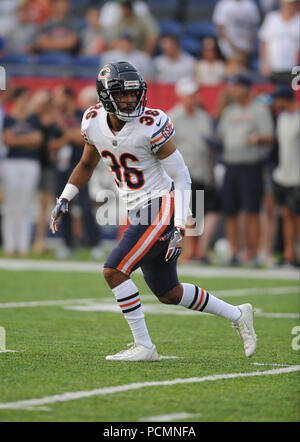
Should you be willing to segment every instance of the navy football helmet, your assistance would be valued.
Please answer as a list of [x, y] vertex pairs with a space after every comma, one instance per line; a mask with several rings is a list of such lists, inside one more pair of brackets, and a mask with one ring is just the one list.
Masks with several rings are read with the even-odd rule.
[[[97, 91], [100, 101], [107, 112], [115, 114], [120, 119], [124, 121], [129, 121], [133, 118], [138, 117], [143, 113], [146, 103], [146, 96], [147, 86], [142, 76], [134, 66], [127, 62], [121, 61], [116, 63], [110, 63], [102, 67], [97, 77], [96, 84]], [[123, 93], [127, 91], [134, 91], [137, 97], [137, 101], [134, 110], [129, 112], [121, 111], [115, 99], [114, 95]], [[126, 102], [126, 95], [124, 98], [124, 102]]]

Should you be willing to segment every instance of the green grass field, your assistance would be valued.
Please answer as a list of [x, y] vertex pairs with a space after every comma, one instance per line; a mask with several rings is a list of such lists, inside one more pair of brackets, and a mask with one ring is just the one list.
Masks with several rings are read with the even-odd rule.
[[[124, 349], [131, 340], [129, 328], [119, 311], [114, 312], [115, 302], [101, 274], [39, 271], [10, 271], [0, 270], [0, 325], [6, 330], [6, 349], [19, 351], [0, 353], [0, 422], [34, 421], [137, 422], [156, 416], [184, 413], [190, 415], [184, 421], [299, 421], [299, 371], [280, 373], [281, 369], [299, 364], [299, 352], [292, 348], [292, 329], [298, 325], [299, 295], [296, 291], [297, 281], [230, 278], [204, 278], [181, 277], [182, 281], [195, 283], [217, 295], [220, 290], [232, 290], [232, 296], [219, 295], [226, 301], [235, 304], [251, 302], [256, 309], [255, 326], [258, 339], [257, 351], [250, 360], [245, 357], [241, 342], [231, 324], [223, 319], [198, 313], [186, 314], [173, 314], [188, 311], [182, 308], [162, 305], [153, 296], [140, 275], [133, 277], [141, 292], [148, 328], [160, 355], [178, 357], [150, 363], [142, 362], [130, 363], [105, 361], [105, 355]], [[182, 380], [217, 375], [271, 371], [277, 374], [228, 378], [161, 385], [162, 381]], [[100, 390], [104, 388], [153, 381], [156, 385], [124, 391]], [[98, 391], [89, 396], [65, 397], [61, 402], [61, 394], [68, 393]], [[257, 288], [257, 292], [239, 294], [236, 290]], [[44, 399], [39, 401], [19, 403], [31, 399]]]

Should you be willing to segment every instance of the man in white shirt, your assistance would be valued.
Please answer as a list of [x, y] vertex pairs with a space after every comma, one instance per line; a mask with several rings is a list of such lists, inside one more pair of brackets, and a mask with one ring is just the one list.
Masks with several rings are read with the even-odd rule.
[[295, 99], [293, 91], [289, 86], [285, 86], [278, 86], [273, 96], [275, 106], [282, 111], [278, 117], [277, 128], [277, 134], [279, 150], [279, 164], [273, 173], [274, 185], [274, 192], [276, 201], [281, 208], [281, 213], [283, 224], [283, 238], [284, 242], [283, 259], [283, 264], [292, 265], [297, 261], [295, 247], [297, 236], [300, 244], [300, 149], [299, 145], [300, 137], [300, 128], [299, 124], [300, 118], [300, 103]]
[[175, 137], [175, 141], [184, 157], [192, 179], [191, 189], [192, 193], [192, 208], [193, 216], [196, 217], [196, 199], [197, 191], [204, 190], [204, 230], [202, 235], [198, 237], [187, 236], [184, 238], [183, 251], [180, 261], [184, 263], [194, 258], [199, 260], [203, 265], [210, 262], [208, 255], [210, 244], [218, 224], [221, 206], [219, 193], [215, 186], [214, 172], [215, 160], [215, 154], [208, 144], [208, 140], [214, 136], [212, 119], [205, 110], [201, 108], [197, 97], [198, 85], [192, 80], [188, 78], [183, 78], [176, 83], [175, 90], [180, 102], [169, 111], [169, 115], [176, 129]]
[[122, 32], [115, 43], [114, 49], [104, 52], [101, 57], [101, 63], [104, 65], [108, 63], [112, 63], [121, 60], [127, 61], [132, 64], [140, 71], [144, 78], [148, 81], [152, 79], [153, 73], [153, 65], [152, 60], [149, 55], [142, 51], [137, 49], [133, 36], [128, 32]]
[[196, 60], [188, 53], [182, 50], [180, 46], [180, 43], [177, 37], [173, 35], [167, 35], [161, 38], [160, 43], [162, 54], [153, 59], [155, 72], [154, 74], [156, 82], [167, 84], [176, 83], [181, 77], [193, 77]]
[[300, 33], [300, 19], [299, 6], [300, 2], [296, 0], [281, 0], [281, 6], [279, 11], [273, 11], [267, 14], [259, 31], [260, 47], [260, 70], [263, 75], [278, 83], [291, 83], [291, 69], [299, 63], [300, 57], [300, 49], [299, 45]]
[[259, 9], [253, 0], [220, 0], [215, 7], [212, 18], [218, 29], [218, 42], [221, 50], [226, 59], [238, 55], [243, 55], [247, 59], [249, 58], [254, 48], [256, 32], [256, 27], [259, 23], [260, 18]]

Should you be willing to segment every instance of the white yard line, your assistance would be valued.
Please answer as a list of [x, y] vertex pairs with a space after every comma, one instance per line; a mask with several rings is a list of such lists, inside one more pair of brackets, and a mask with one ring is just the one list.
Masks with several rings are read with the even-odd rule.
[[[188, 266], [182, 266], [178, 265], [178, 273], [183, 276], [190, 276], [208, 278], [224, 277], [243, 278], [269, 279], [280, 280], [299, 280], [299, 269], [284, 269], [280, 268], [268, 269], [252, 269], [244, 268], [214, 267]], [[80, 261], [50, 261], [36, 260], [14, 259], [8, 259], [0, 258], [0, 269], [19, 271], [20, 270], [58, 271], [69, 272], [82, 272], [99, 273], [103, 267], [103, 263]], [[140, 269], [136, 271], [140, 274]]]
[[246, 296], [253, 295], [269, 295], [267, 294], [275, 295], [288, 294], [295, 293], [300, 294], [300, 287], [298, 286], [276, 287], [254, 288], [237, 289], [229, 290], [217, 290], [212, 293], [221, 298], [225, 297]]
[[[122, 313], [116, 302], [109, 297], [95, 299], [87, 298], [64, 300], [55, 300], [19, 302], [0, 303], [0, 309], [15, 308], [50, 307], [60, 306], [64, 309], [85, 312], [101, 312]], [[263, 288], [240, 289], [227, 291], [217, 290], [213, 292], [217, 297], [236, 296], [263, 295], [265, 294], [274, 295], [298, 292], [298, 286], [280, 287], [268, 288], [265, 293]], [[146, 301], [143, 305], [144, 312], [150, 314], [164, 315], [168, 314], [180, 316], [192, 315], [196, 316], [200, 313], [179, 306], [167, 305], [162, 306], [157, 302], [150, 303]], [[256, 312], [255, 317], [277, 318], [299, 319], [299, 313], [264, 312], [261, 308], [254, 307]], [[147, 295], [142, 295], [142, 299], [145, 301], [155, 300], [154, 295]], [[202, 312], [202, 315], [213, 316], [207, 313]]]
[[273, 313], [269, 312], [265, 312], [261, 309], [260, 308], [256, 308], [255, 312], [255, 316], [257, 317], [274, 318], [279, 318], [296, 319], [300, 319], [300, 317], [299, 313], [281, 313], [275, 312]]
[[[188, 316], [195, 316], [199, 315], [199, 312], [188, 309], [181, 306], [171, 305], [167, 305], [161, 306], [161, 304], [157, 304], [143, 303], [143, 309], [144, 313], [148, 314], [165, 315]], [[93, 304], [87, 304], [82, 306], [74, 305], [64, 306], [63, 308], [67, 310], [77, 311], [84, 312], [100, 312], [121, 313], [119, 306], [114, 303], [102, 303], [98, 302]], [[255, 317], [278, 318], [299, 319], [299, 313], [279, 313], [263, 312], [262, 309], [254, 307], [256, 312]], [[213, 317], [213, 315], [205, 312], [201, 312], [201, 317], [202, 315]]]
[[[215, 374], [201, 377], [185, 378], [181, 378], [170, 380], [162, 381], [140, 382], [129, 384], [107, 387], [90, 390], [86, 391], [68, 392], [51, 396], [47, 396], [42, 398], [36, 398], [11, 402], [0, 403], [0, 410], [13, 409], [22, 409], [30, 407], [41, 406], [49, 404], [59, 403], [97, 396], [103, 396], [128, 391], [138, 390], [143, 388], [169, 386], [193, 383], [199, 383], [209, 381], [214, 381], [226, 379], [230, 379], [274, 375], [289, 373], [300, 371], [300, 365], [293, 366], [262, 371], [258, 371], [243, 373]], [[113, 363], [118, 364], [118, 362], [114, 362]]]
[[[85, 305], [87, 310], [90, 308], [96, 308], [95, 305], [102, 304], [112, 304], [112, 296], [108, 297], [102, 298], [84, 298], [64, 300], [56, 300], [30, 301], [10, 302], [0, 303], [0, 308], [13, 308], [32, 307], [55, 306], [65, 305], [67, 306], [76, 304]], [[288, 286], [286, 287], [256, 288], [225, 290], [217, 290], [213, 291], [214, 295], [221, 298], [226, 297], [257, 295], [268, 295], [291, 294], [299, 292], [299, 286]], [[142, 301], [151, 301], [155, 300], [155, 296], [150, 294], [141, 294]], [[119, 311], [119, 308], [114, 310]]]
[[268, 363], [264, 363], [252, 362], [251, 365], [260, 366], [272, 366], [283, 367], [287, 367], [291, 365], [289, 364], [284, 364]]
[[194, 414], [182, 412], [183, 413], [177, 413], [162, 415], [147, 417], [143, 417], [138, 420], [141, 422], [163, 422], [180, 421], [184, 419], [192, 418], [201, 416], [201, 414]]
[[99, 302], [100, 301], [95, 299], [81, 298], [83, 299], [63, 300], [56, 300], [40, 301], [20, 302], [0, 303], [0, 309], [3, 308], [12, 308], [33, 307], [54, 306], [66, 305], [79, 304], [94, 303], [98, 301]]
[[19, 352], [20, 350], [19, 351], [15, 350], [1, 350], [0, 353], [10, 353]]
[[159, 358], [160, 360], [169, 359], [182, 359], [182, 357], [175, 356], [171, 356], [165, 355], [166, 356], [160, 355]]

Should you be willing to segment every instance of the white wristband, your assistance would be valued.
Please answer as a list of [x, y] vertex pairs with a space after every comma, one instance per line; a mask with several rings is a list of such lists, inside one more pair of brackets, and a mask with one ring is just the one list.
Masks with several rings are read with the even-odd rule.
[[60, 194], [60, 199], [64, 198], [70, 201], [79, 193], [79, 189], [74, 185], [69, 183], [67, 183], [61, 195]]

